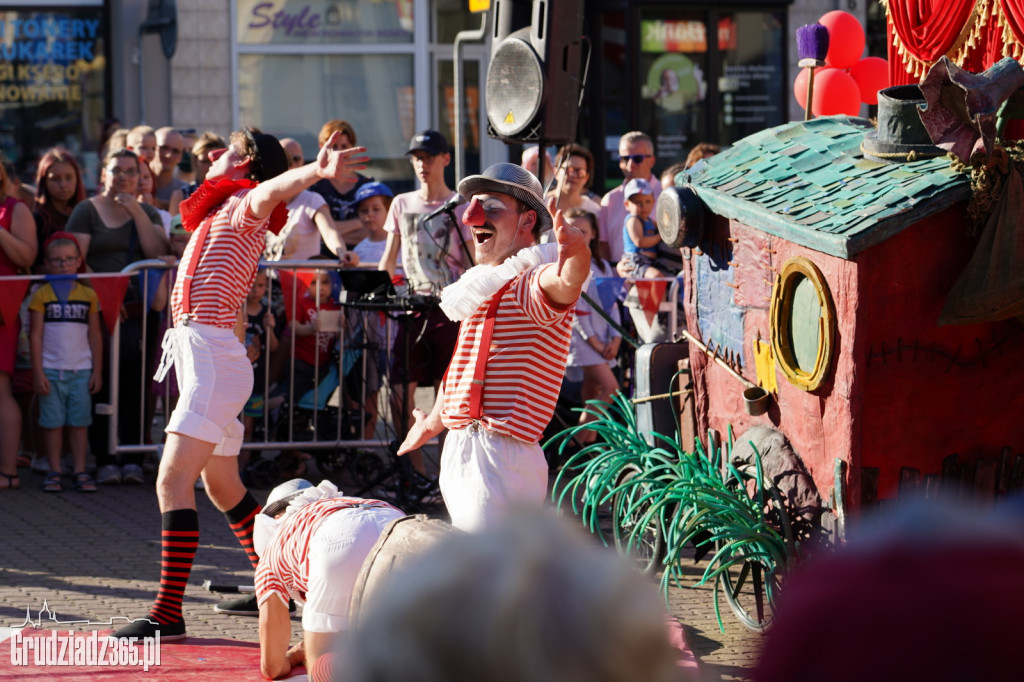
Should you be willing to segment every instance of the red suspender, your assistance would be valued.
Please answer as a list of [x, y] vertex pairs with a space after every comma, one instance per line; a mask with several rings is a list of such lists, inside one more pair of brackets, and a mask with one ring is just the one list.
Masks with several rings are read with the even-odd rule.
[[488, 308], [481, 333], [478, 355], [470, 388], [469, 414], [472, 419], [479, 420], [483, 415], [483, 391], [485, 371], [497, 312], [501, 300], [515, 279], [506, 283], [494, 296]]
[[182, 315], [186, 316], [191, 314], [190, 291], [193, 279], [201, 255], [205, 240], [214, 220], [211, 218], [201, 223], [193, 238], [193, 249], [192, 253], [193, 257], [188, 264], [182, 283], [182, 297], [181, 301]]

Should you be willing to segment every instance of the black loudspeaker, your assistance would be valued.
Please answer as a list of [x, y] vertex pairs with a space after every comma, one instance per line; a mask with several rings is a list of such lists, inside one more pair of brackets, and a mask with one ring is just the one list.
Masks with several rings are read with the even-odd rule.
[[486, 80], [485, 107], [489, 122], [489, 134], [506, 142], [540, 142], [562, 144], [575, 140], [580, 96], [582, 89], [583, 0], [533, 0], [526, 25], [526, 1], [501, 0], [495, 5], [491, 57]]

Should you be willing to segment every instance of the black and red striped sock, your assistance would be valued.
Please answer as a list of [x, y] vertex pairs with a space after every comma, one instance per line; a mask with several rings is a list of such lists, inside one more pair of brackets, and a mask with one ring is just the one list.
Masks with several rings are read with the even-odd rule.
[[307, 673], [311, 682], [329, 682], [335, 679], [334, 671], [336, 666], [334, 665], [336, 657], [335, 652], [329, 652], [317, 657], [311, 664], [307, 665]]
[[182, 617], [182, 600], [198, 546], [199, 532], [198, 513], [193, 509], [180, 509], [162, 513], [161, 566], [160, 588], [150, 613], [150, 618], [162, 624], [168, 624], [180, 621]]
[[224, 512], [232, 530], [242, 546], [254, 569], [257, 567], [258, 557], [253, 546], [253, 531], [256, 515], [261, 511], [261, 507], [251, 493], [247, 492], [234, 508]]

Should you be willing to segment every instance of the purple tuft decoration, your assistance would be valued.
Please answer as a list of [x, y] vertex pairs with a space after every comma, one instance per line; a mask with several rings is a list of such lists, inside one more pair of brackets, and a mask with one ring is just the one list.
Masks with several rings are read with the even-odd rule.
[[828, 52], [829, 42], [829, 33], [827, 27], [819, 23], [815, 23], [799, 27], [796, 32], [798, 59], [811, 59], [823, 62]]

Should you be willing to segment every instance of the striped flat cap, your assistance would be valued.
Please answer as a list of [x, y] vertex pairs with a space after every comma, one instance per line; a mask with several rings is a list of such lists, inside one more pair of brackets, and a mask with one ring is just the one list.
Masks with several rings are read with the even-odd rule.
[[466, 177], [458, 184], [458, 192], [468, 201], [476, 194], [490, 192], [507, 194], [521, 201], [530, 209], [537, 212], [540, 233], [552, 228], [552, 219], [544, 201], [542, 188], [538, 179], [531, 173], [519, 165], [505, 162], [492, 165], [480, 174]]

